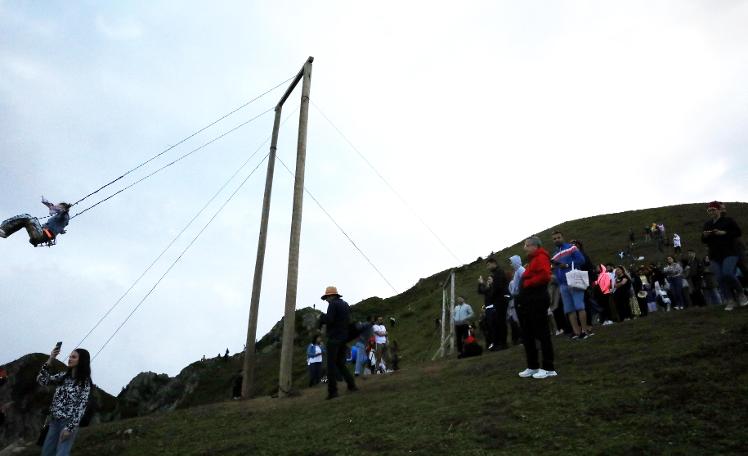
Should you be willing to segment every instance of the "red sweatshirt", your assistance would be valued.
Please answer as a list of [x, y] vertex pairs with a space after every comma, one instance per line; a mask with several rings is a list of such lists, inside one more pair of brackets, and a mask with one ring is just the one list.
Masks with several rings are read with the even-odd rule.
[[549, 253], [540, 246], [534, 253], [528, 255], [529, 263], [526, 267], [522, 277], [522, 288], [527, 288], [531, 287], [544, 286], [548, 285], [551, 279], [551, 266]]

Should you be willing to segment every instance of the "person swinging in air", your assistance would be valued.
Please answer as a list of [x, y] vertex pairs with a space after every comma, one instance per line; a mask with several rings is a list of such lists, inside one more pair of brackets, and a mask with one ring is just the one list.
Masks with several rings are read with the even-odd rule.
[[54, 245], [57, 235], [66, 233], [65, 228], [68, 224], [70, 219], [69, 210], [73, 205], [63, 202], [57, 204], [53, 204], [48, 201], [42, 196], [42, 203], [49, 208], [50, 217], [43, 226], [37, 218], [27, 214], [23, 214], [12, 217], [4, 221], [0, 225], [0, 238], [6, 238], [22, 228], [26, 228], [29, 236], [29, 242], [35, 247], [41, 244]]

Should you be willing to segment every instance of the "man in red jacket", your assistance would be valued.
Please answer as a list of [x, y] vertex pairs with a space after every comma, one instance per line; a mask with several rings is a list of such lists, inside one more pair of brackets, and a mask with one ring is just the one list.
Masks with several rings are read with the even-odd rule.
[[[529, 262], [521, 278], [520, 290], [517, 299], [517, 309], [523, 334], [523, 343], [526, 352], [527, 368], [518, 375], [523, 378], [542, 379], [557, 376], [554, 366], [554, 353], [549, 329], [547, 316], [550, 303], [550, 298], [547, 287], [551, 279], [551, 268], [550, 257], [547, 251], [543, 249], [541, 240], [534, 236], [525, 240], [523, 249], [527, 252]], [[536, 339], [540, 341], [542, 356], [542, 369], [539, 363]]]

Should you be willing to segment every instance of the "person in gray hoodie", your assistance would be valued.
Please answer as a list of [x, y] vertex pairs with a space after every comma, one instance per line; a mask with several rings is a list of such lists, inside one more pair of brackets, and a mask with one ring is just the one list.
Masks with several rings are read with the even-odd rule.
[[522, 275], [525, 271], [520, 255], [514, 255], [509, 258], [510, 265], [514, 271], [513, 278], [509, 285], [509, 290], [511, 297], [507, 312], [507, 317], [506, 317], [511, 329], [511, 336], [513, 344], [520, 344], [521, 332], [515, 305], [515, 298], [519, 295]]

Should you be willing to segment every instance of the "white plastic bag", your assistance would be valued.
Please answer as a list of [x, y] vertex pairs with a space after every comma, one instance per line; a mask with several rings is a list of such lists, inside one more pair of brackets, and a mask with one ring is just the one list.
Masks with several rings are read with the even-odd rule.
[[588, 271], [578, 270], [574, 268], [574, 264], [572, 261], [572, 269], [566, 273], [567, 285], [572, 288], [576, 289], [585, 290], [589, 287], [589, 275]]

